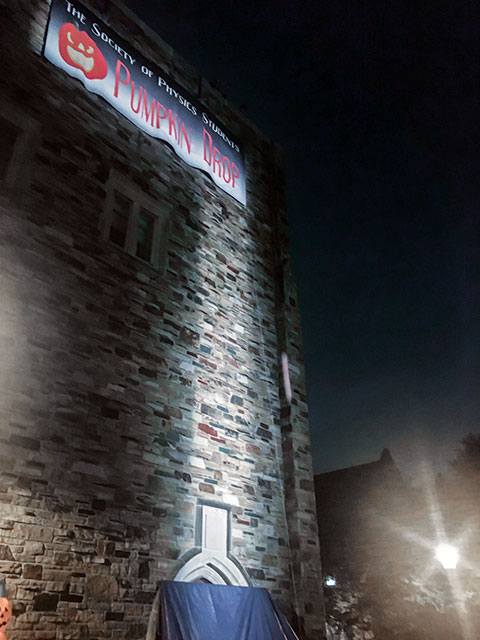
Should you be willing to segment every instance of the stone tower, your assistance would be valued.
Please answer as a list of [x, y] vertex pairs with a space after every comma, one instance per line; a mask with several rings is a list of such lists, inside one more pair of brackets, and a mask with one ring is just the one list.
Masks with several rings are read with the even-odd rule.
[[[158, 584], [167, 578], [266, 587], [286, 614], [297, 619], [306, 640], [324, 638], [321, 578], [300, 328], [295, 285], [291, 275], [280, 151], [153, 32], [120, 3], [22, 0], [0, 6], [2, 33], [1, 46], [0, 261], [0, 572], [15, 610], [10, 632], [14, 638], [144, 638]], [[204, 148], [194, 158], [197, 132]], [[193, 116], [202, 116], [196, 132]]]

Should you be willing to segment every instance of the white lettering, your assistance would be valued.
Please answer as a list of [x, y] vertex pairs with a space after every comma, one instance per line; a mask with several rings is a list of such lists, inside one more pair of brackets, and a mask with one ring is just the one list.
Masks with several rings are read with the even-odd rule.
[[197, 115], [197, 109], [177, 91], [173, 87], [169, 86], [165, 79], [160, 76], [158, 78], [158, 86], [163, 88], [169, 95], [176, 98], [181, 105], [190, 111], [193, 115]]
[[134, 58], [111, 38], [108, 34], [100, 30], [99, 25], [94, 22], [91, 27], [91, 31], [97, 38], [99, 37], [102, 41], [106, 43], [116, 51], [120, 56], [129, 61], [132, 66], [135, 62], [135, 58]]
[[86, 20], [86, 16], [81, 12], [77, 9], [67, 0], [65, 0], [66, 2], [67, 8], [67, 12], [69, 13], [80, 21], [80, 23], [85, 24]]
[[207, 114], [204, 111], [202, 114], [202, 121], [206, 124], [219, 136], [230, 146], [237, 152], [240, 153], [240, 150], [238, 145], [228, 138], [228, 137], [220, 128], [217, 124], [208, 118]]

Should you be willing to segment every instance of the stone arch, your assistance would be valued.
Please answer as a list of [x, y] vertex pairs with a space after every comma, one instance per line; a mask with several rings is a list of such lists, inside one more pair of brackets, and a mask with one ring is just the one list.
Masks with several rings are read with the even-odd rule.
[[244, 574], [234, 561], [226, 555], [218, 555], [203, 549], [201, 552], [195, 555], [185, 562], [181, 567], [174, 578], [175, 581], [192, 582], [204, 579], [213, 584], [240, 586], [249, 586], [248, 580]]

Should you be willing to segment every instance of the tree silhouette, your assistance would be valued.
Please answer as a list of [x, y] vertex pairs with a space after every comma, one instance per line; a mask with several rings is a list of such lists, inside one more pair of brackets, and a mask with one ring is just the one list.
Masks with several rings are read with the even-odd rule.
[[454, 471], [464, 476], [468, 476], [480, 474], [480, 434], [468, 433], [461, 441], [461, 449], [452, 463], [452, 467]]

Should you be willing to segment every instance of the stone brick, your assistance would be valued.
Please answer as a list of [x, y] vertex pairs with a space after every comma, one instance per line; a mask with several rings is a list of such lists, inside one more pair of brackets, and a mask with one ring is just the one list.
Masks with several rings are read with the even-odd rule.
[[118, 597], [119, 591], [118, 583], [115, 577], [107, 575], [95, 575], [87, 577], [85, 592], [86, 597], [92, 598], [98, 601], [109, 601]]
[[13, 561], [14, 559], [13, 555], [9, 546], [7, 545], [2, 545], [4, 544], [0, 545], [0, 560], [3, 561]]
[[214, 486], [213, 486], [210, 484], [200, 483], [199, 486], [200, 491], [202, 491], [206, 493], [214, 494], [215, 492]]
[[261, 581], [265, 580], [265, 573], [262, 569], [252, 568], [247, 568], [248, 574], [253, 578]]
[[36, 611], [52, 612], [57, 610], [57, 607], [59, 599], [59, 593], [40, 593], [34, 597], [33, 606], [33, 610]]
[[42, 566], [37, 564], [35, 565], [25, 565], [23, 569], [23, 576], [25, 579], [42, 580]]
[[138, 577], [142, 579], [148, 579], [150, 576], [150, 566], [148, 561], [144, 561], [140, 563], [138, 573]]
[[37, 542], [26, 541], [24, 544], [24, 554], [22, 555], [28, 556], [38, 556], [44, 554], [44, 544]]

